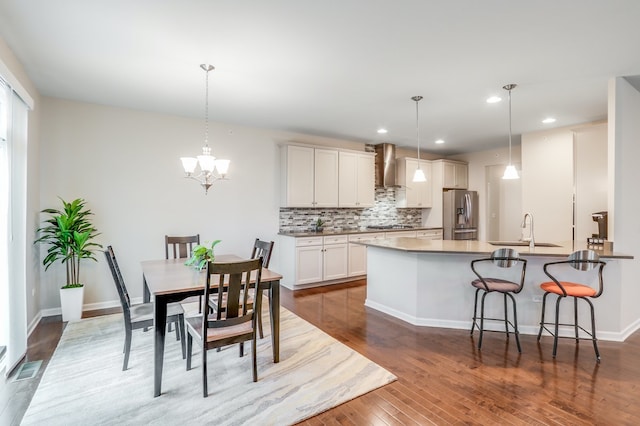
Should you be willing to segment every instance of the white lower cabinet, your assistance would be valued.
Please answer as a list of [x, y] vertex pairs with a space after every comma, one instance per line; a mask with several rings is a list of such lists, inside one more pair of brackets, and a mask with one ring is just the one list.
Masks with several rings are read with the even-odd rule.
[[359, 241], [370, 240], [384, 237], [384, 233], [369, 233], [367, 234], [355, 234], [349, 235], [348, 260], [348, 276], [353, 277], [366, 275], [367, 267], [367, 251], [366, 246], [355, 243]]
[[348, 276], [348, 239], [347, 235], [339, 235], [335, 236], [296, 238], [295, 285], [300, 285], [345, 278]]

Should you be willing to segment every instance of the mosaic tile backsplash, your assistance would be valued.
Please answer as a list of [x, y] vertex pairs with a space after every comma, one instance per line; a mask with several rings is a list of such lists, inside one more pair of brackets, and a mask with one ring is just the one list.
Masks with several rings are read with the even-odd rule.
[[358, 208], [280, 208], [279, 217], [280, 232], [305, 232], [311, 230], [313, 222], [320, 217], [325, 223], [323, 228], [327, 231], [337, 231], [364, 228], [371, 225], [409, 225], [415, 227], [420, 227], [422, 223], [422, 210], [417, 208], [396, 208], [395, 193], [395, 188], [376, 188], [374, 207], [357, 209]]

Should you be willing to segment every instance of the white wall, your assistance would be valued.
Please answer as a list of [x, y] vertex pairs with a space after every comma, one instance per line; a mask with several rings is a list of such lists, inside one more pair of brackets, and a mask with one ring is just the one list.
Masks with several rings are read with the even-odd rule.
[[638, 139], [640, 132], [640, 93], [623, 78], [618, 78], [610, 80], [609, 91], [609, 167], [611, 171], [609, 175], [609, 231], [613, 234], [614, 250], [633, 255], [635, 259], [621, 262], [621, 272], [619, 276], [608, 276], [604, 291], [618, 292], [621, 305], [618, 315], [622, 328], [634, 329], [640, 326], [640, 287], [637, 280], [640, 275], [640, 222], [637, 215], [640, 210], [640, 198], [638, 194], [639, 173], [640, 146]]
[[[279, 160], [278, 143], [293, 141], [337, 146], [354, 149], [364, 149], [364, 144], [210, 122], [210, 144], [214, 155], [232, 160], [228, 181], [214, 183], [207, 196], [197, 182], [184, 179], [179, 157], [199, 154], [203, 143], [205, 119], [192, 119], [48, 98], [43, 98], [41, 158], [42, 162], [41, 203], [42, 208], [59, 206], [58, 196], [67, 200], [82, 197], [95, 214], [95, 225], [101, 233], [100, 243], [113, 246], [131, 295], [137, 297], [142, 295], [141, 260], [164, 258], [164, 234], [180, 235], [200, 233], [203, 241], [223, 240], [216, 248], [216, 253], [232, 253], [249, 256], [254, 238], [274, 240], [278, 231], [279, 193]], [[98, 254], [99, 263], [86, 262], [81, 273], [85, 282], [85, 309], [99, 307], [106, 302], [116, 302], [117, 294], [102, 252]], [[43, 309], [59, 307], [58, 289], [64, 280], [63, 269], [53, 267], [42, 275]], [[274, 255], [271, 265], [276, 271], [278, 255]]]

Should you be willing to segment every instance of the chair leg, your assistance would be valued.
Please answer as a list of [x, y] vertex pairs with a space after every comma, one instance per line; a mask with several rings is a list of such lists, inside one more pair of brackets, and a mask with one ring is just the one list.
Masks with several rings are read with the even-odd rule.
[[185, 336], [186, 332], [185, 331], [184, 315], [180, 314], [179, 316], [178, 314], [178, 325], [176, 325], [177, 330], [176, 331], [177, 335], [178, 334], [178, 330], [179, 328], [179, 333], [181, 337], [181, 342], [182, 358], [185, 359], [186, 357]]
[[127, 327], [126, 326], [125, 335], [124, 354], [123, 371], [126, 371], [128, 367], [128, 363], [131, 346], [132, 332], [131, 328]]
[[187, 350], [186, 359], [186, 369], [188, 372], [191, 368], [191, 364], [192, 350], [193, 339], [190, 333], [187, 332], [186, 341], [186, 352]]
[[576, 343], [579, 343], [579, 339], [578, 320], [578, 303], [577, 305], [578, 298], [574, 297], [573, 296], [574, 302], [574, 331]]
[[[264, 337], [263, 331], [262, 316], [262, 312], [256, 312], [257, 316], [258, 323], [258, 327], [260, 339], [263, 339]], [[259, 309], [262, 310], [262, 309], [263, 308]]]
[[507, 293], [503, 293], [504, 305], [504, 319], [505, 331], [507, 339], [507, 341], [509, 337], [508, 318], [508, 314], [507, 297]]
[[244, 342], [241, 342], [239, 345], [239, 356], [242, 357], [244, 356]]
[[[518, 350], [519, 353], [522, 353], [521, 346], [519, 338], [519, 333], [517, 319], [517, 313], [516, 302], [514, 296], [510, 294], [506, 293], [504, 294], [508, 295], [511, 299], [513, 305], [514, 325], [514, 332]], [[505, 312], [505, 317], [506, 315], [506, 310]]]
[[555, 320], [554, 335], [553, 354], [552, 354], [555, 359], [557, 352], [558, 335], [559, 329], [559, 311], [560, 301], [562, 300], [562, 296], [558, 295], [556, 303], [556, 311]]
[[481, 289], [476, 289], [474, 300], [474, 309], [472, 321], [472, 325], [470, 333], [472, 335], [477, 325], [476, 323], [477, 313], [477, 305], [478, 293], [480, 290]]
[[546, 299], [549, 294], [548, 292], [545, 292], [543, 296], [542, 303], [541, 314], [541, 318], [539, 332], [537, 338], [538, 342], [540, 340], [543, 329], [545, 318]]
[[202, 361], [202, 370], [203, 390], [203, 397], [207, 398], [208, 394], [207, 372], [207, 351], [206, 346], [203, 346], [201, 351], [202, 357], [201, 355]]
[[591, 316], [592, 336], [592, 340], [596, 357], [598, 363], [600, 363], [600, 356], [597, 344], [596, 332], [595, 319], [594, 307], [592, 303], [589, 299], [585, 298], [583, 299], [589, 304], [590, 308]]
[[257, 382], [258, 378], [257, 377], [257, 341], [255, 333], [254, 334], [252, 342], [252, 362], [253, 378], [253, 382]]
[[488, 293], [489, 292], [484, 292], [481, 299], [481, 304], [480, 325], [479, 329], [480, 333], [479, 336], [478, 349], [480, 350], [482, 345], [484, 326], [484, 313], [485, 299]]

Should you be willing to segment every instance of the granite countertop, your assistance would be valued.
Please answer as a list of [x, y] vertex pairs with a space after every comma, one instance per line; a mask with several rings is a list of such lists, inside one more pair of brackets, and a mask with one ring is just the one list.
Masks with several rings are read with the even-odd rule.
[[[536, 247], [531, 251], [528, 246], [507, 246], [493, 245], [486, 242], [471, 240], [466, 241], [456, 240], [426, 240], [414, 238], [388, 238], [382, 240], [359, 242], [357, 243], [369, 246], [390, 249], [399, 251], [425, 253], [489, 255], [495, 250], [501, 247], [511, 247], [515, 249], [524, 257], [534, 256], [547, 257], [566, 257], [574, 251], [583, 249], [587, 249], [586, 243], [581, 245], [574, 245], [570, 242], [566, 243], [556, 243], [559, 247]], [[633, 259], [633, 256], [608, 250], [595, 250], [601, 258], [618, 259]]]
[[418, 227], [414, 228], [369, 229], [363, 228], [348, 229], [324, 231], [320, 232], [308, 231], [279, 232], [278, 235], [294, 237], [326, 236], [370, 233], [393, 232], [409, 231], [432, 230], [440, 230], [443, 228], [425, 227]]

